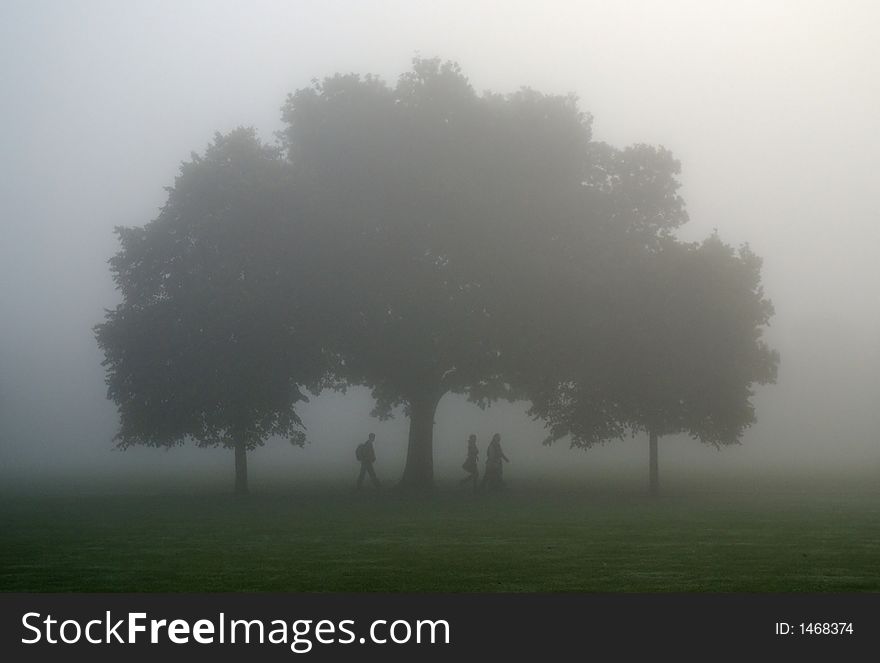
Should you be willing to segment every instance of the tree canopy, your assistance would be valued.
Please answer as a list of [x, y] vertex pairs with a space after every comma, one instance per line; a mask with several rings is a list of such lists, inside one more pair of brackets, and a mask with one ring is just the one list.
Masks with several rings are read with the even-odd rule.
[[659, 250], [644, 256], [638, 265], [627, 266], [627, 279], [615, 292], [621, 305], [609, 319], [612, 324], [599, 346], [579, 338], [579, 346], [565, 349], [566, 354], [592, 357], [587, 361], [573, 364], [533, 400], [532, 414], [548, 423], [550, 434], [545, 444], [569, 436], [572, 446], [586, 448], [602, 442], [642, 431], [649, 435], [651, 492], [658, 492], [657, 441], [661, 435], [684, 433], [714, 446], [738, 443], [745, 430], [754, 423], [753, 385], [775, 382], [779, 356], [762, 341], [762, 332], [773, 314], [772, 304], [765, 298], [760, 283], [761, 260], [745, 245], [736, 251], [714, 235], [700, 243], [661, 242]]
[[592, 139], [592, 119], [572, 96], [548, 95], [526, 88], [510, 94], [478, 93], [456, 64], [418, 58], [393, 86], [373, 76], [335, 75], [291, 94], [283, 107], [279, 149], [266, 147], [247, 129], [218, 137], [206, 154], [185, 165], [160, 216], [142, 229], [119, 229], [123, 248], [111, 264], [124, 301], [97, 330], [107, 358], [108, 384], [122, 416], [119, 443], [176, 444], [189, 436], [201, 443], [251, 448], [272, 434], [296, 435], [301, 424], [294, 410], [308, 389], [361, 384], [371, 388], [379, 418], [401, 405], [411, 420], [404, 485], [421, 488], [433, 481], [433, 416], [441, 397], [458, 392], [482, 407], [499, 398], [524, 399], [548, 426], [550, 441], [571, 435], [574, 446], [586, 446], [642, 429], [656, 435], [683, 430], [714, 444], [733, 442], [752, 420], [751, 384], [773, 380], [777, 358], [760, 340], [773, 309], [760, 290], [760, 262], [746, 247], [737, 253], [714, 237], [701, 244], [681, 244], [673, 234], [688, 219], [677, 181], [681, 166], [667, 149], [639, 144], [621, 150]]

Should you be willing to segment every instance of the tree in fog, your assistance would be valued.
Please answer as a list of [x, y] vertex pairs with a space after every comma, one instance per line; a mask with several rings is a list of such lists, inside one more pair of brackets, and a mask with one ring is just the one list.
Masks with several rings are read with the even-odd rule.
[[[558, 269], [549, 281], [523, 285], [522, 305], [505, 340], [515, 381], [531, 405], [530, 414], [545, 423], [550, 432], [545, 444], [570, 435], [575, 445], [587, 447], [598, 442], [623, 436], [628, 429], [628, 420], [617, 403], [609, 397], [610, 376], [620, 376], [618, 350], [631, 351], [624, 339], [635, 327], [634, 314], [643, 315], [651, 300], [640, 287], [639, 275], [661, 246], [674, 244], [673, 232], [689, 219], [679, 191], [680, 163], [664, 148], [641, 144], [619, 149], [603, 143], [590, 144], [583, 190], [592, 203], [592, 224], [582, 218], [578, 224], [578, 235], [566, 239], [563, 255], [541, 257]], [[657, 284], [645, 281], [649, 288]]]
[[301, 280], [297, 264], [285, 254], [294, 238], [284, 241], [293, 228], [287, 221], [294, 210], [286, 165], [275, 150], [261, 144], [252, 130], [241, 129], [216, 137], [202, 158], [196, 154], [182, 168], [157, 219], [140, 228], [117, 228], [122, 249], [109, 261], [122, 301], [95, 330], [99, 345], [104, 352], [108, 395], [117, 405], [121, 424], [115, 441], [123, 448], [138, 444], [169, 448], [192, 438], [199, 446], [224, 446], [234, 449], [236, 493], [247, 493], [247, 452], [264, 443], [268, 436], [281, 435], [300, 445], [304, 435], [294, 405], [306, 399], [301, 385], [314, 385], [321, 374], [320, 353], [306, 347], [307, 332], [297, 310], [295, 291]]
[[124, 301], [96, 331], [107, 358], [109, 394], [122, 414], [119, 444], [173, 445], [191, 437], [201, 444], [234, 446], [238, 489], [245, 489], [246, 452], [274, 433], [301, 439], [295, 404], [305, 398], [303, 387], [365, 385], [372, 390], [379, 418], [401, 405], [411, 421], [403, 486], [422, 490], [433, 483], [433, 417], [443, 395], [457, 392], [482, 407], [499, 398], [526, 400], [550, 429], [550, 441], [571, 434], [574, 446], [586, 446], [636, 430], [650, 431], [654, 451], [658, 435], [685, 430], [715, 445], [735, 440], [751, 419], [750, 384], [772, 379], [776, 359], [760, 342], [760, 329], [772, 312], [760, 294], [759, 261], [746, 251], [735, 254], [714, 239], [699, 247], [678, 244], [672, 234], [687, 218], [677, 179], [679, 165], [668, 150], [645, 145], [619, 149], [591, 140], [591, 117], [579, 109], [575, 97], [546, 95], [527, 88], [511, 94], [477, 93], [455, 64], [417, 58], [393, 87], [372, 76], [336, 75], [290, 95], [283, 109], [282, 156], [243, 129], [218, 138], [205, 155], [185, 165], [160, 216], [144, 228], [119, 230], [123, 248], [111, 264]]
[[[455, 64], [418, 59], [393, 87], [370, 76], [336, 75], [290, 96], [284, 108], [284, 141], [293, 170], [315, 196], [312, 202], [321, 220], [308, 233], [315, 240], [308, 251], [325, 295], [321, 314], [329, 321], [326, 342], [335, 357], [338, 382], [369, 385], [377, 402], [376, 415], [389, 416], [394, 406], [403, 406], [411, 421], [403, 485], [424, 487], [433, 481], [433, 417], [443, 394], [460, 393], [482, 406], [499, 397], [525, 396], [519, 380], [537, 337], [582, 330], [568, 324], [582, 314], [571, 305], [572, 293], [608, 297], [603, 266], [614, 263], [616, 248], [681, 222], [674, 187], [669, 200], [645, 187], [667, 187], [668, 154], [641, 146], [622, 152], [591, 141], [591, 117], [580, 110], [574, 97], [544, 95], [526, 88], [510, 95], [477, 94]], [[650, 198], [654, 207], [645, 206], [639, 196]], [[668, 206], [658, 215], [657, 199]]]
[[[753, 385], [775, 382], [779, 357], [761, 338], [773, 312], [772, 305], [764, 296], [760, 281], [761, 260], [746, 246], [736, 251], [715, 236], [694, 245], [662, 240], [657, 251], [645, 253], [639, 262], [628, 266], [615, 294], [620, 303], [613, 317], [613, 327], [602, 346], [601, 358], [589, 364], [589, 370], [569, 375], [569, 380], [556, 385], [536, 407], [536, 412], [551, 424], [551, 441], [570, 434], [572, 446], [585, 447], [629, 433], [646, 432], [649, 440], [649, 490], [653, 495], [659, 492], [658, 439], [665, 434], [685, 433], [715, 447], [739, 442], [745, 429], [754, 423]], [[576, 351], [596, 356], [595, 338]]]

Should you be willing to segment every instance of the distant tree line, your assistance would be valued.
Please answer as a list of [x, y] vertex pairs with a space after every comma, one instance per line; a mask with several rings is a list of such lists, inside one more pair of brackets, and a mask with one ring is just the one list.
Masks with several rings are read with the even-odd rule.
[[311, 393], [361, 384], [371, 389], [380, 419], [401, 405], [411, 422], [402, 486], [421, 491], [433, 483], [433, 426], [436, 407], [446, 393], [462, 394], [482, 408], [499, 399], [528, 401], [531, 415], [547, 423], [547, 444], [565, 438], [583, 448], [643, 431], [650, 437], [650, 490], [657, 492], [657, 438], [683, 432], [712, 445], [735, 444], [754, 420], [753, 385], [774, 382], [779, 357], [761, 338], [774, 310], [760, 287], [761, 260], [746, 247], [730, 248], [715, 235], [699, 243], [680, 242], [673, 233], [688, 217], [679, 191], [679, 164], [668, 150], [647, 145], [618, 149], [592, 139], [591, 119], [572, 96], [545, 95], [527, 88], [511, 94], [477, 93], [455, 63], [418, 58], [393, 87], [373, 76], [337, 75], [290, 95], [283, 107], [284, 130], [277, 146], [264, 145], [251, 128], [218, 135], [205, 152], [184, 163], [158, 218], [139, 228], [116, 228], [122, 245], [110, 266], [123, 300], [95, 329], [105, 359], [108, 393], [121, 414], [118, 445], [172, 446], [186, 442], [234, 448], [237, 492], [247, 492], [247, 453], [276, 434], [302, 445], [305, 435], [295, 407]]

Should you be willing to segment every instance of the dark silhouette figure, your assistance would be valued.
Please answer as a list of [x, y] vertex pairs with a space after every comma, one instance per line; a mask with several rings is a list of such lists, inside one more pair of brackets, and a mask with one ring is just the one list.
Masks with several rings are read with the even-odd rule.
[[503, 470], [502, 461], [509, 462], [509, 460], [503, 452], [500, 441], [500, 434], [496, 433], [487, 448], [487, 452], [486, 466], [483, 478], [482, 486], [490, 490], [496, 490], [504, 487], [503, 478]]
[[467, 457], [462, 466], [462, 468], [469, 474], [459, 482], [462, 484], [472, 483], [475, 490], [478, 486], [479, 473], [478, 468], [478, 457], [479, 453], [476, 443], [476, 435], [471, 434], [468, 440]]
[[373, 465], [376, 459], [373, 443], [375, 438], [374, 434], [370, 433], [367, 440], [356, 447], [356, 458], [361, 464], [361, 468], [357, 483], [357, 490], [361, 489], [365, 475], [369, 475], [372, 482], [375, 488], [379, 488], [381, 484], [376, 475]]

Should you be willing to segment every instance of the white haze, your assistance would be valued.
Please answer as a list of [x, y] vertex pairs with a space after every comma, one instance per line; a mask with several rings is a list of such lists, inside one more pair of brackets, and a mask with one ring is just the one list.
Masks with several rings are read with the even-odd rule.
[[[748, 242], [765, 259], [764, 284], [777, 309], [768, 340], [782, 352], [779, 383], [758, 392], [758, 421], [739, 446], [718, 452], [687, 439], [663, 441], [661, 467], [729, 472], [746, 479], [758, 471], [880, 472], [880, 225], [878, 196], [880, 168], [880, 4], [873, 2], [473, 2], [45, 2], [5, 0], [0, 7], [0, 121], [0, 474], [8, 478], [93, 476], [231, 476], [231, 454], [220, 450], [112, 450], [117, 414], [105, 397], [101, 359], [90, 329], [117, 300], [105, 260], [116, 251], [114, 225], [142, 225], [155, 217], [181, 161], [204, 148], [215, 132], [253, 124], [267, 141], [280, 126], [280, 107], [287, 93], [338, 71], [373, 72], [392, 83], [416, 54], [457, 60], [478, 90], [511, 91], [525, 84], [552, 93], [575, 92], [594, 117], [594, 137], [621, 146], [638, 141], [666, 145], [682, 161], [683, 192], [692, 219], [680, 236], [696, 240], [716, 229], [730, 243]], [[498, 430], [511, 457], [510, 476], [605, 470], [642, 476], [647, 464], [645, 440], [626, 440], [585, 452], [539, 446], [544, 432], [516, 406], [503, 404], [484, 412], [448, 396], [438, 410], [436, 436], [438, 475], [457, 478], [468, 432], [479, 433], [481, 446]], [[354, 473], [353, 445], [375, 430], [380, 471], [392, 477], [402, 469], [407, 421], [381, 423], [369, 418], [371, 404], [363, 389], [348, 394], [321, 396], [303, 410], [313, 444], [298, 450], [276, 440], [250, 456], [254, 479], [273, 470], [296, 477], [323, 472]]]

